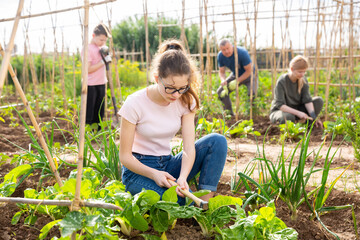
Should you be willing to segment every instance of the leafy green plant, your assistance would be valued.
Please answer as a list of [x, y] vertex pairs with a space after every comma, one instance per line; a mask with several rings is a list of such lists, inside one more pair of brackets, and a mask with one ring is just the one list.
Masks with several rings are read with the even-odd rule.
[[[305, 192], [305, 187], [311, 175], [318, 170], [314, 170], [315, 163], [319, 158], [320, 151], [323, 145], [322, 143], [314, 159], [309, 171], [305, 172], [305, 164], [306, 160], [311, 153], [308, 154], [308, 148], [312, 127], [309, 132], [305, 132], [303, 140], [297, 144], [294, 150], [286, 157], [284, 153], [284, 141], [282, 145], [282, 150], [276, 162], [274, 163], [266, 157], [265, 150], [265, 137], [263, 144], [263, 155], [251, 161], [258, 161], [259, 183], [250, 177], [241, 172], [238, 173], [244, 183], [248, 192], [255, 192], [260, 195], [265, 199], [270, 200], [278, 196], [287, 204], [291, 213], [291, 218], [296, 221], [297, 217], [297, 208], [305, 201], [309, 204], [307, 199], [318, 189], [316, 189], [309, 193]], [[295, 154], [300, 145], [300, 155], [298, 161], [297, 166], [293, 166], [295, 163]], [[256, 186], [257, 190], [253, 191], [249, 184], [246, 183], [249, 182], [255, 186]]]
[[206, 135], [211, 133], [215, 133], [215, 132], [223, 134], [227, 132], [228, 128], [225, 123], [223, 119], [212, 118], [212, 122], [207, 120], [205, 119], [207, 118], [200, 118], [198, 121], [196, 128], [196, 130], [199, 134], [200, 135]]
[[249, 120], [243, 120], [236, 125], [231, 127], [229, 131], [230, 135], [234, 137], [246, 138], [248, 134], [254, 135], [257, 136], [261, 136], [261, 135], [258, 131], [254, 131], [253, 124], [253, 120], [251, 119]]
[[232, 208], [228, 206], [233, 205], [237, 205], [242, 206], [242, 199], [229, 196], [217, 196], [210, 199], [208, 204], [209, 208], [208, 210], [199, 215], [194, 216], [195, 220], [199, 223], [200, 227], [201, 227], [202, 233], [207, 238], [215, 235], [216, 231], [216, 227], [223, 228], [225, 224], [229, 223], [236, 215], [236, 211]]
[[294, 240], [298, 239], [298, 234], [295, 230], [291, 228], [287, 228], [284, 222], [276, 216], [275, 205], [273, 201], [268, 203], [266, 207], [263, 207], [253, 212], [249, 212], [249, 216], [246, 216], [245, 210], [237, 205], [237, 213], [235, 223], [228, 228], [222, 229], [216, 227], [216, 231], [221, 235], [216, 235], [216, 239], [228, 240], [245, 239], [249, 240], [264, 239], [273, 239], [290, 240]]
[[[324, 124], [324, 130], [322, 138], [323, 140], [326, 136], [330, 136], [331, 134], [340, 135], [344, 135], [346, 134], [346, 130], [344, 124], [345, 119], [341, 118], [337, 118], [335, 122], [329, 121], [324, 121], [323, 126]], [[347, 136], [345, 136], [345, 140], [350, 142], [350, 138]]]
[[295, 124], [295, 123], [289, 120], [287, 120], [284, 124], [280, 124], [279, 126], [281, 134], [280, 139], [279, 141], [281, 142], [287, 139], [296, 141], [302, 139], [304, 132], [305, 134], [306, 129], [305, 125], [299, 122]]
[[[116, 143], [116, 138], [118, 137], [118, 133], [116, 129], [112, 129], [111, 125], [111, 121], [101, 121], [102, 128], [103, 130], [93, 134], [86, 134], [85, 137], [86, 140], [85, 153], [86, 156], [84, 162], [84, 166], [89, 166], [93, 167], [109, 179], [116, 180], [121, 180], [121, 166], [119, 154], [119, 149]], [[97, 149], [94, 148], [98, 145]], [[86, 151], [87, 149], [90, 151]]]
[[[0, 185], [0, 196], [3, 197], [7, 197], [12, 195], [16, 189], [23, 181], [28, 175], [32, 173], [31, 165], [27, 164], [23, 165], [21, 165], [13, 169], [8, 173], [4, 176], [4, 180]], [[22, 177], [20, 180], [18, 178]]]
[[360, 111], [355, 109], [354, 110], [354, 114], [355, 122], [352, 122], [351, 119], [347, 118], [344, 118], [342, 122], [345, 131], [351, 140], [355, 152], [355, 156], [359, 162], [360, 160], [360, 115], [359, 117]]

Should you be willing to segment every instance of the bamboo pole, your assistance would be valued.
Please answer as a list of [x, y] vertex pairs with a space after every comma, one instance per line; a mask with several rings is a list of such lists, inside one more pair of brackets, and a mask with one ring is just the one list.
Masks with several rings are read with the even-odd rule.
[[211, 72], [210, 47], [209, 34], [208, 27], [207, 8], [208, 0], [204, 0], [204, 15], [205, 19], [206, 37], [206, 47], [207, 57], [206, 62], [207, 80], [207, 90], [208, 100], [211, 101], [212, 97], [212, 76]]
[[89, 0], [84, 0], [84, 7], [85, 5], [84, 14], [84, 23], [83, 27], [84, 29], [83, 34], [84, 32], [83, 41], [83, 55], [82, 72], [82, 76], [83, 82], [82, 80], [81, 102], [79, 134], [79, 146], [77, 168], [76, 187], [75, 191], [75, 195], [73, 205], [73, 210], [79, 210], [80, 202], [80, 195], [82, 175], [83, 165], [84, 148], [85, 140], [85, 132], [86, 110], [87, 102], [88, 80], [88, 39], [89, 29], [88, 31], [89, 25]]
[[113, 62], [115, 70], [115, 76], [118, 89], [119, 95], [119, 99], [121, 103], [122, 101], [121, 84], [120, 77], [119, 78], [118, 64], [118, 59], [115, 54], [115, 50], [114, 48], [113, 57]]
[[145, 41], [146, 59], [146, 73], [147, 85], [151, 84], [150, 83], [149, 76], [148, 70], [149, 72], [149, 63], [150, 59], [149, 52], [149, 44], [148, 21], [148, 15], [147, 4], [147, 0], [143, 0], [144, 19], [145, 25]]
[[203, 41], [202, 28], [203, 12], [203, 8], [202, 1], [204, 0], [199, 0], [199, 15], [200, 19], [199, 28], [199, 46], [200, 56], [199, 60], [200, 64], [200, 77], [201, 75], [200, 84], [200, 99], [203, 100], [204, 94], [204, 73], [203, 54]]
[[28, 79], [28, 71], [27, 64], [28, 66], [27, 53], [27, 45], [25, 41], [24, 42], [24, 51], [22, 74], [22, 79], [24, 92], [26, 92], [27, 85]]
[[[254, 0], [254, 39], [252, 47], [252, 63], [254, 64], [251, 69], [251, 73], [250, 94], [250, 119], [254, 118], [253, 117], [253, 90], [255, 82], [255, 79], [257, 75], [257, 67], [256, 48], [256, 36], [257, 18], [258, 4], [257, 0]], [[255, 96], [257, 96], [257, 90], [255, 90]], [[253, 67], [255, 67], [255, 74], [253, 71]]]
[[[41, 145], [48, 160], [52, 171], [53, 171], [55, 178], [56, 181], [60, 187], [63, 185], [58, 172], [54, 163], [53, 159], [46, 143], [43, 136], [39, 126], [33, 113], [26, 98], [25, 94], [22, 89], [20, 84], [14, 71], [11, 65], [9, 63], [8, 70], [13, 80], [16, 89], [20, 96], [31, 121]], [[0, 46], [0, 52], [3, 57], [5, 54], [2, 48], [1, 43]]]
[[317, 13], [318, 13], [317, 24], [316, 43], [316, 57], [314, 63], [314, 95], [317, 95], [317, 82], [319, 82], [318, 78], [319, 76], [318, 64], [319, 60], [320, 50], [320, 41], [321, 37], [320, 32], [320, 16], [321, 18], [320, 11], [320, 0], [317, 0], [317, 4], [318, 8]]
[[348, 62], [349, 69], [348, 74], [349, 84], [351, 83], [351, 79], [353, 83], [353, 87], [351, 92], [351, 87], [349, 87], [349, 91], [350, 107], [350, 113], [351, 111], [351, 94], [353, 102], [355, 102], [356, 95], [355, 88], [355, 80], [353, 72], [354, 65], [353, 58], [353, 36], [354, 38], [353, 31], [353, 0], [351, 0], [350, 3], [350, 11], [349, 30], [349, 64]]
[[78, 116], [77, 115], [76, 106], [76, 74], [75, 70], [76, 72], [76, 67], [75, 63], [76, 63], [75, 53], [73, 53], [73, 90], [74, 88], [73, 93], [73, 103], [74, 107], [73, 112], [74, 117]]
[[[28, 34], [26, 34], [26, 39], [29, 49], [29, 62], [32, 79], [33, 87], [34, 91], [34, 95], [37, 96], [38, 96], [38, 81], [35, 66], [31, 51], [30, 44], [28, 36]], [[37, 117], [39, 113], [40, 115], [40, 111], [38, 98], [35, 98], [35, 103], [36, 115]]]
[[[352, 87], [353, 85], [352, 83], [344, 84], [334, 83], [330, 83], [329, 86], [334, 87]], [[316, 83], [320, 86], [325, 86], [328, 84], [326, 83]], [[314, 82], [308, 82], [309, 85], [314, 85]], [[355, 84], [354, 87], [360, 87], [360, 84]]]
[[[84, 8], [84, 6], [76, 6], [78, 7], [74, 7], [65, 9], [51, 11], [37, 14], [32, 14], [28, 15], [20, 16], [20, 19], [32, 18], [42, 16], [54, 14], [70, 11], [74, 10], [78, 10]], [[116, 1], [118, 0], [106, 0], [104, 1], [91, 3], [90, 6], [92, 7], [97, 5], [101, 5], [107, 3]], [[7, 18], [5, 19], [0, 19], [0, 22], [4, 22], [11, 21], [15, 20], [17, 18]]]
[[21, 12], [24, 4], [24, 0], [20, 0], [19, 3], [12, 31], [9, 42], [5, 51], [5, 56], [4, 54], [0, 70], [0, 96], [1, 98], [4, 83], [5, 77], [6, 76], [8, 67], [10, 63], [11, 53], [13, 49], [14, 45], [14, 41], [17, 30], [18, 25], [20, 18]]
[[310, 4], [310, 0], [308, 0], [307, 16], [306, 19], [305, 31], [304, 38], [304, 50], [303, 54], [306, 58], [307, 54], [307, 38], [308, 24], [309, 12]]
[[131, 56], [132, 58], [132, 62], [135, 62], [135, 53], [134, 55], [135, 51], [135, 40], [133, 40], [132, 45], [132, 51]]
[[[49, 200], [37, 199], [21, 198], [15, 197], [17, 198], [5, 197], [0, 197], [0, 202], [13, 203], [31, 204], [36, 205], [45, 205], [66, 206], [72, 206], [73, 202], [69, 200]], [[80, 201], [79, 203], [79, 207], [92, 207], [99, 208], [122, 211], [123, 209], [120, 207], [116, 205], [110, 203], [98, 202]]]
[[213, 21], [213, 34], [214, 50], [213, 48], [214, 52], [214, 57], [215, 55], [214, 59], [215, 65], [214, 63], [215, 69], [217, 71], [219, 70], [218, 66], [217, 57], [218, 52], [217, 45], [217, 41], [215, 27], [215, 21]]
[[337, 4], [341, 4], [340, 11], [340, 26], [339, 43], [339, 58], [340, 56], [339, 63], [339, 72], [340, 90], [339, 88], [340, 93], [340, 97], [341, 101], [343, 98], [342, 79], [342, 70], [341, 70], [343, 66], [342, 53], [342, 37], [343, 17], [343, 12], [344, 0], [342, 0], [342, 2]]
[[272, 91], [272, 98], [274, 98], [276, 82], [277, 80], [276, 62], [275, 41], [275, 5], [276, 1], [274, 0], [273, 1], [273, 10], [272, 27], [272, 83], [271, 87]]
[[[115, 78], [117, 85], [119, 93], [119, 98], [121, 102], [122, 99], [121, 88], [121, 84], [119, 76], [118, 67], [118, 61], [116, 57], [114, 44], [112, 38], [109, 39], [110, 44], [110, 48], [112, 51], [112, 64], [114, 68], [115, 72]], [[111, 17], [109, 15], [108, 17], [108, 22], [110, 34], [112, 35]], [[112, 17], [112, 7], [110, 10], [110, 14]], [[134, 41], [133, 42], [134, 44]]]
[[62, 89], [63, 101], [64, 112], [67, 113], [67, 101], [65, 85], [65, 81], [64, 64], [65, 64], [64, 57], [64, 39], [63, 30], [62, 33], [62, 46], [61, 55], [61, 59], [59, 59], [59, 63], [60, 79]]
[[[140, 58], [141, 64], [141, 68], [145, 67], [144, 66], [144, 63], [143, 52], [142, 48], [140, 48], [141, 53]], [[124, 60], [125, 62], [125, 59]]]
[[[54, 84], [55, 86], [55, 66], [57, 51], [56, 32], [56, 24], [54, 23], [53, 16], [51, 16], [52, 28], [53, 28], [54, 44], [53, 60], [52, 65], [51, 85], [51, 104], [50, 113], [51, 117], [54, 117], [55, 113], [55, 109], [54, 111], [55, 106], [53, 105], [55, 105], [54, 101], [55, 91]], [[48, 5], [50, 9], [50, 1], [48, 0]]]
[[[330, 60], [328, 60], [327, 80], [325, 95], [325, 121], [329, 120], [328, 119], [328, 106], [329, 92], [331, 76], [332, 71], [331, 71], [333, 60], [331, 57]], [[330, 49], [330, 56], [334, 55], [333, 54], [333, 49], [335, 49], [336, 43], [336, 35], [337, 31], [335, 29], [335, 24], [334, 23], [330, 38], [330, 45], [329, 43]], [[334, 43], [333, 48], [331, 48], [332, 38], [333, 38], [333, 34], [335, 34], [334, 39]], [[336, 12], [338, 10], [337, 8]]]
[[[159, 25], [158, 24], [159, 39], [159, 47], [161, 45], [162, 41], [162, 31], [163, 17], [161, 17], [161, 21]], [[159, 19], [159, 14], [158, 17]]]
[[182, 0], [182, 15], [181, 32], [181, 40], [182, 40], [184, 45], [187, 52], [188, 53], [190, 53], [190, 51], [188, 43], [185, 32], [185, 0]]
[[43, 68], [43, 74], [44, 90], [44, 97], [47, 98], [47, 79], [46, 64], [46, 60], [45, 43], [45, 33], [44, 36], [44, 42], [42, 52], [43, 52], [42, 56], [43, 62], [42, 60]]
[[[235, 66], [235, 76], [236, 82], [238, 77], [239, 72], [238, 65], [238, 61], [237, 42], [237, 35], [235, 17], [235, 7], [234, 0], [232, 0], [232, 7], [233, 23], [234, 47], [233, 45], [234, 50]], [[235, 118], [237, 122], [238, 120], [239, 100], [239, 84], [236, 84], [236, 107]]]

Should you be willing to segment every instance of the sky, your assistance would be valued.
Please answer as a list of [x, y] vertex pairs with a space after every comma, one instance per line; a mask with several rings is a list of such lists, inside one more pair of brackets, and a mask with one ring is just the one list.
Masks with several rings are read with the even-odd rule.
[[[82, 32], [79, 14], [83, 16], [83, 9], [56, 14], [20, 20], [15, 39], [19, 55], [23, 53], [25, 34], [27, 28], [32, 52], [41, 52], [44, 42], [46, 51], [54, 51], [54, 40], [53, 25], [56, 25], [56, 43], [60, 52], [64, 42], [64, 48], [72, 52], [82, 48]], [[276, 17], [274, 22], [275, 38], [275, 45], [280, 48], [284, 46], [296, 48], [304, 48], [305, 38], [307, 46], [315, 46], [316, 28], [317, 1], [307, 0], [290, 1], [286, 0], [275, 0]], [[90, 7], [89, 28], [89, 39], [93, 28], [101, 21], [107, 23], [109, 16], [113, 26], [121, 21], [130, 17], [143, 17], [145, 0], [118, 0], [111, 3]], [[232, 0], [208, 0], [208, 14], [209, 30], [214, 28], [218, 39], [226, 35], [233, 36], [232, 7]], [[256, 43], [258, 49], [272, 46], [272, 18], [273, 0], [260, 0], [258, 7], [258, 16], [256, 36]], [[249, 42], [250, 38], [254, 39], [254, 5], [252, 0], [235, 1], [237, 39]], [[22, 15], [34, 14], [80, 6], [85, 2], [78, 0], [25, 0]], [[148, 15], [155, 18], [158, 14], [177, 19], [181, 24], [182, 12], [182, 0], [147, 0]], [[1, 22], [1, 20], [15, 17], [19, 1], [0, 0], [0, 44], [8, 43], [13, 27], [14, 21]], [[199, 23], [199, 0], [185, 0], [185, 24]], [[327, 10], [321, 10], [330, 14], [325, 17], [330, 18], [336, 11], [336, 2], [323, 0], [322, 4], [328, 6]], [[329, 41], [332, 24], [327, 23], [323, 28], [324, 34], [326, 30], [328, 38], [323, 38], [322, 45], [329, 45]], [[286, 32], [285, 10], [289, 10], [288, 32]], [[308, 19], [312, 21], [307, 24], [307, 34], [305, 34], [307, 11], [308, 5], [310, 9]], [[357, 7], [353, 10], [360, 14], [359, 1], [354, 0]], [[342, 41], [346, 42], [347, 35], [345, 33]], [[101, 0], [90, 0], [90, 3], [99, 2]], [[205, 32], [205, 24], [203, 19], [203, 32]], [[247, 30], [247, 24], [249, 24], [250, 34]], [[251, 18], [247, 23], [246, 18]]]

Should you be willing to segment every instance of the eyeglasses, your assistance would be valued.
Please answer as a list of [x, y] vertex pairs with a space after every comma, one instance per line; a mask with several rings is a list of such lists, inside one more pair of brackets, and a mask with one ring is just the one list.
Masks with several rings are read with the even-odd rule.
[[159, 79], [164, 87], [165, 88], [165, 92], [168, 94], [174, 94], [176, 92], [180, 93], [178, 94], [183, 94], [189, 90], [190, 88], [190, 86], [188, 85], [185, 87], [180, 88], [178, 89], [170, 87], [166, 87], [163, 82], [161, 78], [159, 76]]

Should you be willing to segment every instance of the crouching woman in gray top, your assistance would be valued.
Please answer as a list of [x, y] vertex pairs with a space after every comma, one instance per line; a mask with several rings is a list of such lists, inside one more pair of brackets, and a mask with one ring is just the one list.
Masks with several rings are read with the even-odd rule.
[[277, 80], [274, 99], [272, 102], [270, 113], [270, 119], [272, 123], [284, 123], [288, 120], [293, 121], [302, 119], [303, 120], [315, 120], [315, 126], [322, 128], [323, 126], [321, 120], [316, 116], [321, 112], [323, 105], [323, 101], [321, 97], [311, 97], [308, 83], [304, 76], [308, 67], [308, 60], [304, 57], [299, 55], [291, 60], [290, 65], [289, 73], [283, 75]]

